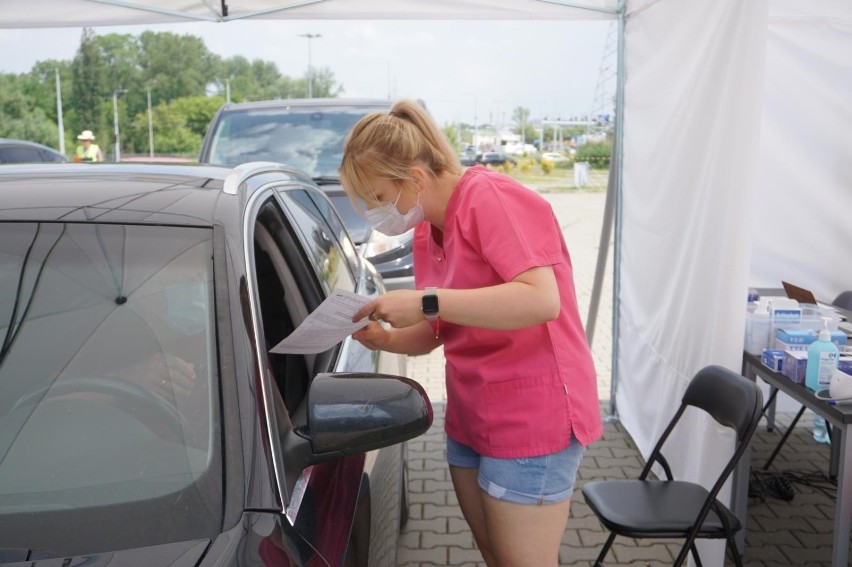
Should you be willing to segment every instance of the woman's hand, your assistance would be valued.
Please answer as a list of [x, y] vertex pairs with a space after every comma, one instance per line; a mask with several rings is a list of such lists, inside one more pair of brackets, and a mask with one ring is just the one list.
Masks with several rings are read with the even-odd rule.
[[371, 321], [384, 321], [388, 323], [394, 328], [406, 328], [425, 320], [421, 307], [421, 299], [423, 294], [422, 290], [394, 290], [384, 294], [371, 302], [363, 305], [353, 317], [353, 321], [358, 321], [368, 316]]
[[385, 329], [381, 323], [371, 321], [367, 326], [360, 329], [352, 334], [352, 338], [358, 341], [370, 350], [386, 350], [390, 339], [390, 333]]

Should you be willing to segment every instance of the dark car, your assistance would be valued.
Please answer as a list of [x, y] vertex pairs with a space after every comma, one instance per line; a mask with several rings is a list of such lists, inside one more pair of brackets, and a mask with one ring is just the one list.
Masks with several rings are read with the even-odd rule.
[[496, 166], [503, 165], [507, 162], [515, 166], [517, 163], [514, 159], [501, 152], [491, 152], [487, 151], [482, 153], [478, 160], [481, 165], [494, 165]]
[[66, 156], [52, 148], [44, 145], [24, 140], [0, 138], [0, 164], [43, 163], [54, 163], [69, 162]]
[[321, 98], [317, 99], [295, 99], [226, 104], [217, 112], [208, 128], [199, 157], [199, 162], [233, 167], [247, 161], [266, 161], [284, 163], [305, 170], [326, 193], [343, 219], [344, 225], [366, 259], [372, 263], [383, 277], [388, 289], [413, 288], [412, 231], [400, 236], [391, 237], [374, 230], [362, 215], [356, 210], [340, 185], [339, 172], [345, 138], [356, 122], [369, 112], [389, 112], [392, 103], [387, 100]]
[[282, 565], [395, 565], [397, 539], [406, 508], [405, 441], [427, 430], [433, 414], [424, 390], [405, 377], [405, 357], [370, 351], [350, 338], [320, 353], [274, 354], [268, 350], [292, 332], [334, 289], [371, 297], [383, 291], [381, 279], [370, 264], [359, 258], [328, 198], [308, 177], [277, 164], [247, 164], [236, 169], [196, 165], [108, 164], [95, 168], [69, 164], [0, 167], [0, 503], [0, 564], [165, 566]]

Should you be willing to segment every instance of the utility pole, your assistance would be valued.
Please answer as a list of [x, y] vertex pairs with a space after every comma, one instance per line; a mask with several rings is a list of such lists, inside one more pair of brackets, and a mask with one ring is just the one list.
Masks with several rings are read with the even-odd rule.
[[151, 88], [148, 84], [147, 91], [147, 106], [148, 118], [149, 140], [149, 156], [153, 161], [154, 155], [153, 127], [152, 116]]
[[300, 37], [304, 37], [308, 39], [308, 98], [312, 98], [312, 82], [313, 78], [312, 57], [311, 45], [313, 39], [323, 37], [319, 34], [305, 33], [307, 34], [299, 34]]
[[57, 121], [58, 125], [59, 147], [60, 153], [65, 154], [65, 148], [64, 127], [62, 107], [61, 91], [59, 71], [57, 67], [55, 70], [56, 91], [57, 107]]
[[115, 89], [113, 93], [114, 121], [115, 154], [114, 159], [115, 163], [120, 161], [120, 142], [118, 116], [118, 95], [128, 92], [120, 87]]

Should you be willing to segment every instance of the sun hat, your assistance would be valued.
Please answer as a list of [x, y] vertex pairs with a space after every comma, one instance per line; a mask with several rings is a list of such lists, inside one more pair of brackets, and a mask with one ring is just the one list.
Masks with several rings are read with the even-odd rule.
[[90, 130], [84, 130], [81, 134], [77, 136], [78, 141], [79, 140], [94, 140], [95, 138], [92, 131]]

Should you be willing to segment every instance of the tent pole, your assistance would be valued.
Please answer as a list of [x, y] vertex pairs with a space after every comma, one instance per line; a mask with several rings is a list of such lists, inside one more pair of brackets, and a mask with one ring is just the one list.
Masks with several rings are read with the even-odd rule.
[[616, 397], [619, 373], [618, 357], [619, 351], [621, 260], [622, 225], [623, 221], [623, 162], [624, 140], [624, 112], [625, 92], [624, 88], [625, 72], [625, 38], [626, 8], [627, 0], [622, 0], [618, 17], [618, 43], [616, 83], [616, 126], [614, 143], [617, 165], [616, 172], [614, 208], [614, 235], [612, 321], [612, 348], [610, 414], [617, 419], [618, 415], [616, 401]]
[[618, 348], [620, 269], [621, 203], [623, 154], [624, 50], [624, 31], [626, 0], [622, 0], [618, 12], [618, 27], [615, 126], [607, 188], [607, 192], [599, 246], [598, 256], [586, 327], [586, 333], [589, 344], [593, 343], [595, 328], [602, 289], [610, 240], [613, 230], [613, 220], [615, 220], [615, 228], [613, 270], [611, 380], [610, 393], [610, 414], [605, 420], [610, 421], [618, 421], [616, 397], [618, 375]]

